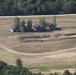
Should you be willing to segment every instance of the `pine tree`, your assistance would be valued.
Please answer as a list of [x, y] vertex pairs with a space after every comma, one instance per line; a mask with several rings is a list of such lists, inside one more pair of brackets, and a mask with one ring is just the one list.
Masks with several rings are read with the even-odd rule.
[[53, 73], [48, 74], [51, 75], [53, 75]]
[[17, 59], [16, 60], [16, 66], [18, 67], [22, 67], [22, 62], [20, 58], [19, 58]]
[[71, 75], [71, 73], [67, 70], [65, 70], [63, 74], [64, 75]]
[[28, 20], [27, 23], [27, 31], [32, 31], [32, 20]]
[[56, 71], [53, 75], [59, 75]]
[[42, 28], [44, 31], [47, 26], [47, 23], [45, 19], [45, 17], [44, 19], [43, 17], [39, 19], [39, 24]]
[[25, 32], [26, 30], [25, 23], [26, 22], [22, 20], [19, 24], [20, 30], [21, 32]]
[[16, 17], [14, 19], [14, 26], [18, 27], [19, 29], [20, 18]]

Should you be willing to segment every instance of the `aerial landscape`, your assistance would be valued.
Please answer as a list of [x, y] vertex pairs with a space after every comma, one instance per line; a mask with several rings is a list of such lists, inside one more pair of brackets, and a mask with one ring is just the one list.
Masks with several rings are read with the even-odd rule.
[[[76, 9], [75, 4], [76, 6], [76, 1], [74, 0], [34, 0], [13, 0], [1, 0], [0, 3], [1, 4], [0, 7], [0, 75], [76, 75], [76, 31]], [[56, 8], [52, 8], [52, 6], [54, 7]], [[15, 6], [16, 4], [17, 6], [17, 7]]]

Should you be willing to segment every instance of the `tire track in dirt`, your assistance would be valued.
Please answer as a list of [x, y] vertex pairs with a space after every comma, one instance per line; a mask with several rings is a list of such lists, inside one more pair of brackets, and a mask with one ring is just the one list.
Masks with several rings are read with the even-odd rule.
[[[12, 53], [20, 55], [22, 55], [27, 56], [25, 55], [30, 56], [28, 55], [33, 56], [40, 56], [33, 59], [35, 63], [40, 63], [44, 61], [44, 59], [45, 61], [47, 57], [49, 59], [47, 60], [52, 60], [52, 58], [59, 60], [61, 59], [68, 58], [66, 59], [71, 58], [75, 56], [76, 56], [76, 53], [72, 52], [74, 53], [68, 51], [72, 51], [76, 49], [76, 47], [68, 49], [61, 50], [53, 52], [41, 53], [24, 53], [13, 51], [13, 50], [6, 47], [2, 45], [0, 45], [0, 47], [4, 49], [4, 50], [9, 52]], [[66, 71], [66, 68], [64, 69], [59, 70], [61, 69], [50, 69], [51, 72], [59, 72], [63, 73], [64, 71], [65, 69]], [[68, 68], [69, 71], [74, 72], [76, 70], [73, 68]], [[66, 56], [69, 55], [71, 56]], [[45, 73], [46, 73], [46, 72], [45, 71]]]
[[69, 51], [75, 50], [76, 48], [76, 47], [68, 49], [61, 50], [52, 52], [40, 53], [23, 53], [15, 51], [4, 46], [0, 44], [0, 47], [7, 51], [11, 53], [22, 55], [37, 55], [35, 56], [43, 55], [47, 55], [51, 54], [49, 55], [53, 54], [57, 54]]

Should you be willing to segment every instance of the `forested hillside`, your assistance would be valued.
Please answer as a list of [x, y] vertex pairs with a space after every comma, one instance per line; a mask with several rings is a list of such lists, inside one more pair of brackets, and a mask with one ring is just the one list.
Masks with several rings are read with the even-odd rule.
[[66, 13], [76, 13], [76, 0], [0, 0], [0, 15], [42, 15], [47, 14], [45, 15], [49, 14], [53, 14]]

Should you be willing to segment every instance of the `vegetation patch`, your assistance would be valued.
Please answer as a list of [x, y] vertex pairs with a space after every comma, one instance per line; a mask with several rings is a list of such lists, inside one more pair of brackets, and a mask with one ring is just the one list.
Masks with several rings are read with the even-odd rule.
[[46, 65], [38, 67], [38, 70], [41, 71], [48, 71], [52, 68], [50, 66]]
[[[55, 41], [53, 40], [52, 42], [51, 40], [47, 40], [45, 41], [43, 40], [43, 41], [41, 41], [39, 39], [28, 39], [25, 41], [24, 42], [22, 41], [22, 43], [23, 45], [22, 46], [20, 45], [16, 47], [16, 46], [13, 47], [13, 50], [19, 51], [18, 52], [23, 52], [23, 53], [45, 53], [45, 52], [54, 52], [54, 51], [59, 51], [59, 50], [69, 49], [69, 48], [72, 48], [76, 46], [76, 39], [75, 38], [74, 39], [63, 39], [63, 40], [60, 40], [60, 41], [59, 40], [56, 40]], [[27, 44], [25, 44], [26, 42]], [[58, 41], [59, 41], [59, 42]], [[32, 44], [33, 43], [33, 44]]]

